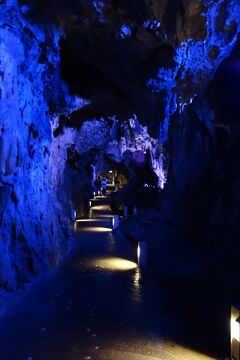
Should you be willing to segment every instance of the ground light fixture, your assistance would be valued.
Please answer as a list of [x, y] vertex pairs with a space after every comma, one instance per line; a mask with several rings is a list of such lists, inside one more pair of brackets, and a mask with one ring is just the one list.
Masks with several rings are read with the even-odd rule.
[[92, 202], [93, 201], [89, 200], [89, 208], [93, 207], [92, 206]]
[[112, 220], [112, 225], [114, 231], [119, 225], [119, 215], [113, 215]]
[[137, 249], [137, 253], [138, 265], [141, 266], [146, 266], [147, 264], [147, 242], [145, 241], [139, 241], [138, 244]]
[[71, 217], [73, 221], [75, 221], [77, 216], [77, 214], [76, 209], [73, 208], [71, 212]]
[[231, 360], [240, 360], [240, 305], [236, 305], [231, 307]]

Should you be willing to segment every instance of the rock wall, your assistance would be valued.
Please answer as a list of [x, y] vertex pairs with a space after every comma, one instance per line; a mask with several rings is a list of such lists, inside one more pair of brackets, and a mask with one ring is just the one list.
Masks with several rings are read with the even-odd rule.
[[[74, 147], [77, 153], [83, 156], [93, 149], [96, 152], [95, 157], [89, 157], [89, 164], [95, 165], [99, 171], [102, 165], [104, 169], [103, 159], [107, 158], [110, 164], [124, 164], [131, 173], [131, 163], [144, 166], [147, 160], [147, 152], [150, 152], [150, 167], [155, 173], [158, 180], [158, 185], [162, 190], [167, 179], [167, 174], [168, 164], [164, 162], [163, 150], [157, 139], [155, 139], [149, 135], [147, 126], [142, 126], [135, 113], [133, 117], [124, 121], [119, 121], [116, 116], [110, 117], [107, 119], [94, 119], [84, 122], [79, 129], [75, 131]], [[65, 127], [64, 131], [68, 132], [72, 128]], [[70, 118], [74, 117], [74, 112], [68, 117]], [[61, 138], [62, 134], [58, 136]]]
[[[220, 276], [222, 280], [220, 286], [231, 286], [239, 275], [239, 266], [240, 196], [239, 188], [240, 176], [238, 156], [240, 140], [240, 133], [235, 116], [229, 116], [220, 127], [215, 115], [216, 107], [208, 105], [208, 98], [205, 93], [205, 98], [197, 98], [181, 113], [175, 114], [170, 128], [169, 137], [169, 166], [168, 179], [166, 185], [154, 207], [144, 209], [124, 223], [121, 230], [126, 236], [136, 243], [140, 240], [148, 239], [149, 245], [149, 265], [156, 275], [160, 275], [172, 279], [195, 279], [216, 282]], [[237, 106], [234, 113], [240, 111]], [[218, 97], [217, 91], [214, 96]]]
[[[201, 238], [206, 238], [205, 246], [211, 238], [210, 227], [218, 234], [217, 227], [224, 215], [216, 210], [219, 201], [216, 188], [223, 194], [223, 179], [218, 184], [217, 179], [225, 165], [225, 160], [214, 163], [218, 154], [216, 143], [217, 136], [214, 125], [214, 111], [198, 94], [204, 94], [206, 86], [223, 60], [228, 57], [238, 38], [240, 7], [239, 0], [211, 1], [167, 1], [140, 1], [136, 13], [136, 2], [121, 1], [118, 6], [111, 0], [101, 1], [51, 2], [51, 8], [37, 0], [25, 1], [6, 0], [0, 2], [0, 240], [0, 286], [13, 290], [22, 282], [30, 281], [33, 275], [57, 265], [69, 246], [68, 242], [71, 208], [83, 200], [72, 191], [77, 186], [86, 198], [91, 189], [88, 185], [92, 178], [95, 167], [103, 166], [105, 156], [110, 164], [124, 164], [134, 178], [136, 166], [144, 168], [150, 157], [151, 168], [157, 175], [160, 189], [165, 185], [169, 166], [168, 181], [156, 207], [138, 219], [139, 234], [145, 234], [145, 225], [158, 229], [152, 238], [156, 252], [164, 254], [162, 244], [168, 256], [170, 249], [176, 248], [176, 255], [182, 254], [188, 243], [199, 243]], [[60, 69], [71, 90], [80, 96], [86, 96], [87, 101], [71, 97], [60, 76]], [[231, 209], [235, 229], [238, 216], [238, 202]], [[201, 230], [206, 225], [207, 235]], [[132, 232], [133, 226], [126, 231]], [[209, 184], [208, 177], [213, 179]]]
[[[64, 171], [64, 158], [62, 154], [61, 144], [53, 150], [51, 123], [58, 114], [81, 106], [81, 101], [70, 98], [64, 85], [60, 79], [59, 70], [59, 32], [52, 26], [42, 27], [30, 24], [25, 18], [24, 14], [25, 8], [21, 8], [13, 1], [0, 4], [0, 285], [7, 289], [15, 289], [19, 283], [31, 280], [32, 276], [47, 269], [55, 267], [68, 248], [68, 219], [63, 209], [65, 204], [59, 201], [56, 190], [59, 185], [59, 174]], [[63, 158], [63, 162], [57, 163], [59, 155]]]

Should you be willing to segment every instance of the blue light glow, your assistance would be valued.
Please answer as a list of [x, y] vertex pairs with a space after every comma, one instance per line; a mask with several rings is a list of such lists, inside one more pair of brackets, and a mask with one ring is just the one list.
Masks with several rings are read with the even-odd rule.
[[121, 30], [120, 35], [122, 39], [131, 37], [132, 33], [132, 31], [130, 27], [128, 25], [124, 24], [123, 24], [120, 29]]
[[[68, 234], [68, 221], [71, 209], [62, 207], [58, 191], [59, 184], [61, 183], [65, 165], [66, 153], [65, 143], [55, 146], [52, 136], [51, 119], [57, 118], [60, 113], [70, 111], [81, 106], [81, 99], [70, 97], [66, 85], [61, 81], [59, 66], [60, 62], [59, 47], [60, 31], [52, 26], [39, 26], [28, 23], [22, 14], [28, 11], [28, 7], [18, 7], [17, 1], [8, 1], [6, 5], [1, 3], [0, 24], [0, 130], [0, 202], [1, 240], [4, 239], [4, 246], [0, 244], [0, 287], [3, 283], [9, 288], [15, 288], [17, 281], [17, 273], [24, 278], [32, 277], [31, 271], [36, 273], [41, 269], [53, 266], [57, 264], [66, 250], [66, 238]], [[21, 239], [22, 249], [15, 249], [18, 239]], [[45, 58], [41, 58], [43, 44], [46, 49]], [[48, 107], [50, 103], [54, 104], [54, 111]], [[33, 269], [29, 269], [30, 257]], [[39, 255], [34, 257], [33, 253]]]
[[[206, 36], [205, 40], [196, 41], [192, 39], [188, 39], [180, 44], [175, 50], [175, 55], [173, 59], [176, 62], [174, 67], [159, 68], [155, 75], [147, 80], [146, 85], [150, 88], [152, 92], [161, 94], [163, 91], [167, 91], [167, 96], [163, 93], [166, 104], [165, 116], [161, 119], [161, 123], [159, 139], [160, 142], [166, 142], [168, 135], [169, 122], [171, 117], [177, 109], [181, 112], [190, 104], [192, 103], [193, 99], [198, 93], [202, 91], [214, 74], [216, 70], [222, 61], [229, 56], [237, 39], [237, 35], [240, 30], [240, 24], [239, 20], [240, 14], [240, 3], [232, 0], [228, 10], [228, 15], [224, 27], [220, 32], [217, 26], [216, 17], [222, 12], [222, 1], [218, 2], [209, 2], [205, 13], [201, 14], [206, 18]], [[233, 25], [236, 24], [236, 30], [228, 41], [226, 37]], [[220, 50], [215, 57], [208, 56], [212, 48]], [[146, 28], [152, 27], [150, 19], [144, 23]]]

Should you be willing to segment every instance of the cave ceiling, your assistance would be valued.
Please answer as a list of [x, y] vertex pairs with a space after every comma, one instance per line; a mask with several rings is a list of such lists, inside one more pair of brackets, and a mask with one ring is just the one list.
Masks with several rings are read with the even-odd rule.
[[220, 64], [230, 53], [238, 38], [239, 26], [240, 5], [238, 0], [211, 1], [207, 0], [134, 0], [130, 1], [124, 0], [85, 0], [66, 1], [62, 0], [42, 1], [33, 0], [21, 2], [26, 10], [26, 16], [35, 22], [54, 24], [62, 29], [64, 34], [61, 41], [61, 67], [62, 75], [72, 93], [90, 100], [89, 104], [73, 114], [69, 119], [69, 124], [78, 126], [83, 120], [117, 115], [120, 120], [128, 118], [133, 114], [137, 115], [143, 125], [148, 125], [150, 134], [155, 137], [159, 137], [159, 127], [163, 141], [166, 136], [169, 118], [175, 111], [192, 102], [193, 98], [204, 91], [206, 86]]

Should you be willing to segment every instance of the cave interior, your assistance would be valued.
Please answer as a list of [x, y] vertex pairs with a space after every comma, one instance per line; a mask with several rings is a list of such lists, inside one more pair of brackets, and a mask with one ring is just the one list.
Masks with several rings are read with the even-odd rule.
[[[100, 0], [0, 0], [0, 314], [5, 320], [0, 332], [11, 329], [9, 314], [24, 302], [23, 298], [41, 284], [41, 279], [55, 275], [75, 250], [81, 226], [87, 231], [96, 211], [109, 205], [105, 217], [119, 216], [118, 227], [111, 232], [110, 246], [115, 242], [126, 242], [131, 250], [127, 256], [133, 263], [138, 261], [133, 257], [140, 242], [147, 242], [147, 267], [134, 275], [135, 282], [142, 278], [141, 290], [151, 297], [161, 298], [161, 306], [157, 311], [168, 314], [170, 323], [166, 338], [221, 360], [230, 353], [229, 322], [231, 305], [240, 303], [240, 161], [240, 0], [211, 1], [207, 0]], [[0, 352], [0, 359], [24, 359], [26, 349], [15, 353], [6, 345]], [[95, 255], [104, 251], [96, 246], [96, 254], [93, 248], [79, 248], [80, 256]], [[81, 359], [50, 350], [51, 359]], [[117, 354], [98, 358], [96, 354], [83, 359], [118, 359]], [[143, 328], [149, 322], [147, 313], [143, 312]], [[40, 351], [32, 359], [48, 359]], [[84, 292], [87, 286], [84, 281], [77, 286]], [[166, 301], [158, 294], [162, 292], [169, 294]], [[100, 184], [106, 178], [106, 193]], [[96, 285], [96, 293], [101, 293], [101, 288]], [[86, 229], [81, 224], [88, 220]], [[119, 266], [129, 266], [119, 261]], [[136, 359], [128, 355], [127, 360]]]

